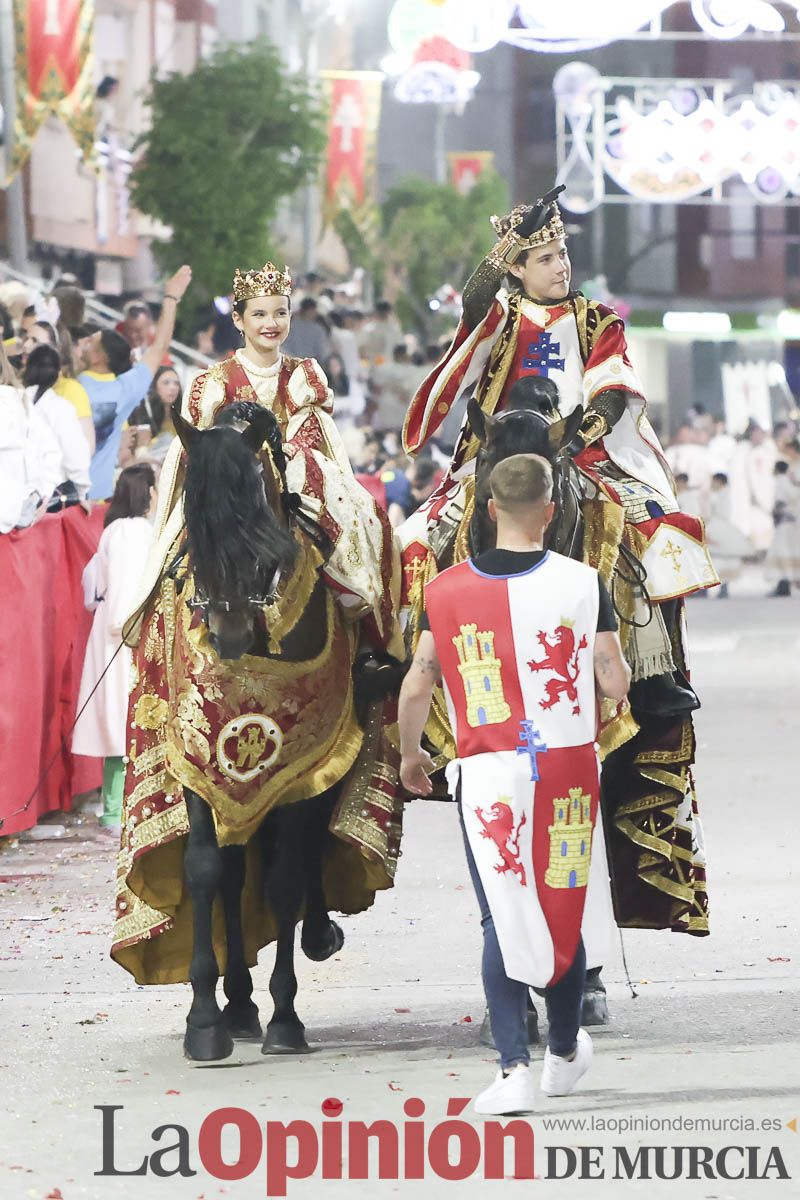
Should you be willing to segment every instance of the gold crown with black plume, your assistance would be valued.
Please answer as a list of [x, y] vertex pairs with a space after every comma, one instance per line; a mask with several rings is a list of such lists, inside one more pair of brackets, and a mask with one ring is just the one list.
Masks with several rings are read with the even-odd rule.
[[287, 265], [282, 272], [269, 260], [262, 269], [243, 272], [237, 267], [233, 278], [233, 295], [235, 304], [263, 296], [290, 296], [292, 289], [292, 279]]
[[[489, 255], [499, 268], [512, 264], [520, 254], [558, 239], [566, 238], [566, 232], [556, 198], [565, 187], [561, 185], [537, 200], [534, 205], [518, 205], [509, 213], [503, 216], [492, 215], [491, 223], [500, 240]], [[523, 231], [518, 232], [521, 226]]]

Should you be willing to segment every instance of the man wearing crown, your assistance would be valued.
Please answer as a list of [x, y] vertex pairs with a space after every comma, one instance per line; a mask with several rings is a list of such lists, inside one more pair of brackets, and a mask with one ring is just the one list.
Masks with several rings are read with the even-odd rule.
[[[559, 388], [561, 418], [582, 406], [584, 415], [570, 451], [583, 476], [584, 561], [599, 569], [619, 609], [625, 652], [633, 674], [629, 705], [604, 709], [599, 741], [604, 755], [618, 749], [604, 773], [604, 791], [614, 816], [610, 837], [615, 871], [618, 923], [707, 933], [707, 906], [699, 824], [691, 777], [694, 746], [691, 712], [700, 704], [685, 675], [682, 611], [683, 597], [719, 582], [706, 548], [702, 521], [679, 511], [671, 473], [647, 415], [644, 394], [628, 356], [623, 322], [614, 310], [573, 290], [565, 230], [556, 200], [560, 187], [530, 206], [520, 206], [492, 223], [500, 239], [470, 277], [463, 291], [463, 315], [451, 345], [411, 400], [404, 428], [405, 449], [413, 455], [433, 436], [463, 392], [471, 390], [488, 415], [502, 412], [514, 382], [528, 374], [552, 379]], [[448, 472], [439, 489], [399, 530], [404, 564], [404, 602], [413, 634], [423, 583], [456, 559], [471, 505], [478, 440], [465, 417]]]
[[[384, 513], [355, 479], [332, 415], [333, 397], [322, 368], [315, 360], [291, 358], [280, 353], [290, 329], [292, 284], [290, 274], [268, 261], [262, 270], [235, 271], [233, 320], [245, 344], [231, 356], [196, 377], [184, 405], [184, 417], [199, 428], [209, 428], [223, 407], [244, 399], [267, 406], [279, 420], [287, 461], [287, 481], [291, 490], [300, 496], [302, 510], [321, 527], [333, 546], [325, 566], [326, 578], [354, 619], [361, 619], [365, 642], [403, 658], [403, 650], [393, 600], [399, 569], [390, 526]], [[165, 564], [182, 526], [180, 494], [182, 468], [180, 443], [176, 439], [165, 461], [160, 480], [156, 528], [157, 544], [143, 592], [144, 598]]]

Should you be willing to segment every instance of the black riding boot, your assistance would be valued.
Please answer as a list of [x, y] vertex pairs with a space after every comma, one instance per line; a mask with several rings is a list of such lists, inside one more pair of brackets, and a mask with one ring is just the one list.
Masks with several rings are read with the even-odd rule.
[[700, 708], [700, 701], [690, 684], [681, 671], [677, 670], [670, 674], [665, 673], [633, 682], [630, 687], [628, 698], [634, 713], [639, 712], [652, 716], [667, 717], [674, 717], [686, 715]]

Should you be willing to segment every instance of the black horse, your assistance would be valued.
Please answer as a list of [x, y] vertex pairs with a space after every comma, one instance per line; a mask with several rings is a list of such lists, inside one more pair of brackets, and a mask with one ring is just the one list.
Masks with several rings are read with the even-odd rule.
[[558, 415], [558, 390], [554, 381], [531, 375], [518, 380], [510, 390], [507, 407], [496, 417], [485, 414], [476, 399], [471, 399], [468, 406], [469, 422], [480, 443], [476, 464], [475, 507], [469, 531], [470, 552], [474, 555], [494, 546], [496, 527], [488, 516], [489, 477], [496, 464], [515, 453], [535, 453], [547, 459], [553, 469], [553, 497], [555, 512], [546, 534], [546, 545], [566, 557], [581, 558], [583, 530], [581, 504], [580, 476], [568, 451], [584, 416], [580, 406], [562, 420]]
[[[471, 398], [468, 407], [469, 422], [480, 443], [476, 464], [475, 505], [469, 531], [470, 554], [474, 556], [495, 546], [496, 527], [489, 517], [487, 503], [490, 495], [489, 478], [496, 464], [515, 453], [535, 453], [545, 458], [552, 467], [554, 514], [546, 532], [545, 543], [547, 547], [568, 557], [581, 559], [583, 546], [583, 528], [580, 474], [569, 451], [583, 418], [583, 407], [578, 407], [564, 419], [559, 417], [559, 393], [555, 383], [546, 378], [530, 376], [518, 380], [511, 389], [507, 406], [496, 418], [485, 414], [476, 400]], [[600, 978], [601, 968], [591, 968], [587, 974], [581, 1020], [583, 1024], [607, 1024], [608, 1018], [605, 990]], [[530, 1041], [538, 1041], [538, 1024], [535, 1013], [531, 1007], [528, 1021]], [[480, 1039], [491, 1044], [487, 1013]]]
[[[281, 579], [288, 577], [301, 550], [295, 532], [300, 526], [321, 545], [325, 537], [312, 522], [303, 521], [287, 488], [279, 425], [271, 411], [252, 403], [237, 403], [225, 409], [216, 428], [200, 431], [175, 414], [176, 431], [187, 453], [184, 496], [189, 571], [194, 579], [193, 608], [200, 611], [208, 628], [208, 644], [222, 660], [235, 660], [247, 652], [285, 664], [315, 660], [327, 643], [329, 614], [325, 584], [319, 574], [300, 620], [281, 640], [278, 650], [271, 649], [264, 608], [274, 599]], [[184, 787], [190, 827], [184, 858], [184, 876], [193, 906], [193, 943], [189, 978], [194, 992], [184, 1042], [185, 1055], [199, 1061], [217, 1060], [231, 1055], [234, 1038], [261, 1038], [262, 1030], [242, 940], [242, 899], [247, 854], [245, 845], [218, 845], [212, 808], [200, 794]], [[269, 989], [275, 1006], [263, 1040], [262, 1053], [303, 1053], [309, 1049], [294, 1003], [297, 990], [294, 962], [295, 927], [302, 913], [301, 950], [314, 961], [326, 960], [342, 947], [345, 935], [330, 917], [323, 882], [323, 861], [333, 839], [329, 827], [340, 784], [321, 794], [269, 809], [257, 832], [265, 899], [277, 922], [276, 955]], [[223, 904], [227, 950], [223, 989], [228, 1003], [221, 1011], [216, 998], [219, 970], [212, 943], [212, 910], [218, 896]]]

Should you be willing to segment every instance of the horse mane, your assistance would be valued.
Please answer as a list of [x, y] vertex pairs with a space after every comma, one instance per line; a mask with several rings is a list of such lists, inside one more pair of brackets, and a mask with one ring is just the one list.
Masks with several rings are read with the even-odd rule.
[[284, 451], [280, 427], [277, 419], [270, 409], [253, 401], [241, 400], [226, 406], [219, 411], [213, 424], [217, 427], [243, 422], [256, 429], [262, 440], [267, 443], [274, 463], [285, 485], [286, 459]]
[[507, 397], [506, 410], [534, 410], [549, 416], [554, 416], [560, 414], [560, 398], [557, 384], [549, 378], [532, 375], [520, 377], [512, 386]]
[[535, 453], [547, 459], [552, 465], [555, 456], [549, 444], [548, 437], [550, 422], [545, 414], [539, 409], [521, 406], [505, 410], [501, 419], [493, 425], [492, 437], [488, 445], [481, 448], [481, 457], [493, 466], [503, 459], [515, 453]]
[[267, 502], [258, 459], [237, 430], [223, 424], [198, 434], [188, 454], [184, 487], [184, 509], [192, 567], [198, 587], [211, 599], [235, 601], [266, 594], [277, 567], [284, 569], [294, 564], [298, 549], [294, 537], [281, 524]]

